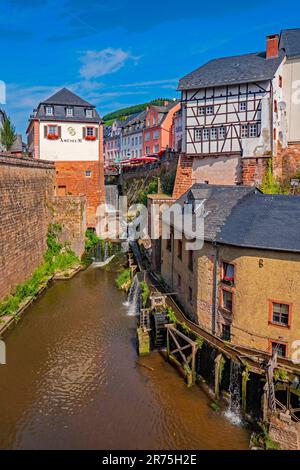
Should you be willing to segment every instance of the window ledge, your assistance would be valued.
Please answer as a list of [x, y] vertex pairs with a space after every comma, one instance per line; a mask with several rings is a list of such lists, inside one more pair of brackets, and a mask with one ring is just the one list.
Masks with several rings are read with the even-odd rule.
[[269, 325], [277, 327], [286, 329], [290, 329], [290, 325], [287, 325], [283, 324], [270, 321], [268, 323]]

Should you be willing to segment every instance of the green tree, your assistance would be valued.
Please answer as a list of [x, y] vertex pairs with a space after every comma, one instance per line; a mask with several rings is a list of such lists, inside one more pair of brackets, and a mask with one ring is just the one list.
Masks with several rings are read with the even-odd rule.
[[14, 143], [17, 137], [15, 130], [15, 126], [11, 123], [10, 117], [6, 117], [4, 120], [2, 127], [0, 130], [0, 142], [5, 148], [8, 152]]

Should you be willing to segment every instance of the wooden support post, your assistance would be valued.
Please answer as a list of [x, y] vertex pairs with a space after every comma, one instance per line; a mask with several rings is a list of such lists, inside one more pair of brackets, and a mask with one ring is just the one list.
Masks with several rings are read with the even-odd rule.
[[220, 385], [221, 375], [220, 371], [223, 358], [222, 354], [219, 354], [215, 359], [215, 386], [214, 388], [215, 400], [218, 401], [220, 397]]
[[245, 369], [242, 373], [242, 412], [244, 417], [246, 413], [247, 399], [247, 382], [249, 379], [249, 374]]
[[[196, 376], [196, 361], [197, 343], [184, 334], [177, 330], [175, 326], [170, 324], [166, 324], [167, 332], [167, 348], [168, 358], [180, 366], [184, 371], [188, 387], [192, 386], [195, 382]], [[186, 344], [180, 345], [178, 338], [180, 338], [184, 340]], [[175, 346], [171, 349], [170, 342], [171, 338]], [[175, 354], [179, 353], [180, 358], [179, 362]], [[189, 355], [186, 354], [187, 350], [191, 351]]]

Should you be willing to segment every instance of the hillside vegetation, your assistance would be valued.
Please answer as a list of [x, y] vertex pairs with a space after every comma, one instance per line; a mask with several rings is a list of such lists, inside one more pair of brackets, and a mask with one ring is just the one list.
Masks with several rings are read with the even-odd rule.
[[157, 105], [158, 106], [162, 106], [164, 103], [164, 101], [172, 101], [172, 99], [166, 98], [158, 98], [148, 102], [131, 106], [106, 114], [103, 118], [105, 125], [110, 125], [113, 121], [117, 119], [124, 120], [131, 115], [142, 112], [143, 111], [151, 104]]

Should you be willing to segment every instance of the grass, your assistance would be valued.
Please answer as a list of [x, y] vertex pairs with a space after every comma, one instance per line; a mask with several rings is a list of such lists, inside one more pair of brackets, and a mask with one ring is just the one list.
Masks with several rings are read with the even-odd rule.
[[47, 249], [44, 258], [44, 263], [36, 269], [34, 271], [29, 279], [16, 287], [14, 292], [6, 297], [0, 304], [0, 316], [11, 315], [15, 314], [23, 303], [31, 298], [35, 297], [42, 286], [58, 271], [65, 271], [79, 264], [79, 259], [71, 249], [68, 244], [63, 245], [59, 243], [58, 238], [61, 228], [59, 224], [53, 224], [49, 226], [47, 237]]

